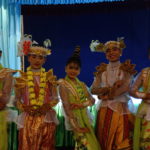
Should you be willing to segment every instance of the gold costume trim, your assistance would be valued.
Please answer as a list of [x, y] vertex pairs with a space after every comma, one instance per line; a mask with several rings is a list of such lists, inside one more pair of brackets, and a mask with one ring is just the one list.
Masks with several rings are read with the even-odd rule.
[[0, 103], [0, 110], [3, 110], [5, 108], [6, 104], [1, 102]]
[[128, 74], [133, 75], [137, 73], [136, 69], [135, 71], [135, 67], [136, 65], [135, 64], [131, 64], [131, 60], [126, 60], [125, 62], [121, 64], [120, 69], [124, 71], [130, 73]]
[[98, 66], [96, 66], [96, 68], [97, 72], [94, 72], [94, 75], [97, 76], [101, 75], [105, 70], [106, 72], [107, 66], [107, 64], [103, 63], [102, 63]]
[[41, 105], [43, 106], [35, 105], [26, 105], [22, 103], [19, 101], [18, 100], [17, 105], [18, 109], [24, 112], [27, 112], [29, 115], [34, 116], [38, 116], [45, 115], [51, 108], [51, 104], [46, 104], [48, 103]]

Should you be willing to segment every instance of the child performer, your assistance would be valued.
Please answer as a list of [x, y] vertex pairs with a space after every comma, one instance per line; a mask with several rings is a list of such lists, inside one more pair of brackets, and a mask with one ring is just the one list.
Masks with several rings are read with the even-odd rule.
[[100, 100], [102, 100], [99, 111], [98, 110], [97, 125], [97, 131], [96, 133], [99, 141], [103, 150], [120, 150], [122, 149], [127, 150], [131, 150], [132, 148], [132, 143], [131, 132], [133, 127], [131, 119], [133, 117], [128, 109], [127, 105], [128, 107], [129, 98], [127, 94], [132, 76], [136, 71], [134, 69], [135, 65], [130, 64], [130, 60], [128, 60], [124, 63], [120, 63], [120, 56], [121, 58], [123, 48], [125, 48], [125, 45], [123, 40], [119, 40], [121, 41], [109, 41], [104, 44], [100, 43], [96, 41], [91, 43], [90, 48], [95, 51], [104, 52], [106, 56], [106, 58], [109, 62], [109, 64], [102, 63], [98, 66], [96, 68], [97, 72], [95, 73], [95, 77], [94, 81], [92, 85], [92, 94], [96, 94]]
[[56, 118], [56, 114], [53, 108], [58, 102], [58, 98], [57, 96], [55, 76], [53, 76], [53, 72], [52, 69], [47, 72], [45, 70], [42, 66], [45, 62], [46, 60], [46, 56], [50, 54], [50, 50], [46, 48], [37, 46], [30, 46], [29, 41], [27, 43], [27, 41], [23, 43], [29, 45], [23, 47], [27, 48], [23, 51], [27, 55], [30, 66], [28, 67], [26, 72], [21, 72], [21, 76], [18, 78], [16, 78], [16, 82], [15, 86], [16, 90], [17, 105], [18, 107], [21, 111], [22, 112], [18, 118], [17, 122], [19, 126], [18, 127], [20, 128], [19, 135], [19, 150], [54, 150], [55, 148], [55, 133], [57, 120]]
[[66, 75], [65, 79], [60, 79], [59, 82], [60, 85], [59, 90], [65, 112], [65, 121], [68, 122], [67, 127], [68, 130], [72, 130], [74, 134], [74, 137], [76, 142], [75, 149], [78, 150], [100, 150], [100, 147], [97, 140], [92, 127], [91, 124], [90, 119], [87, 112], [87, 107], [93, 105], [95, 101], [94, 99], [88, 91], [86, 85], [77, 78], [77, 77], [80, 73], [81, 67], [81, 62], [79, 54], [80, 54], [80, 48], [81, 47], [77, 46], [73, 55], [67, 60], [65, 69]]
[[142, 99], [142, 103], [139, 105], [136, 117], [134, 132], [133, 143], [133, 150], [150, 150], [150, 68], [148, 67], [146, 68], [144, 68], [137, 76], [134, 82], [131, 87], [131, 95], [137, 98], [141, 98]]
[[[10, 70], [12, 69], [3, 68], [1, 64], [0, 65], [0, 150], [6, 150], [8, 149], [7, 130], [7, 115], [8, 113], [6, 109], [6, 105], [8, 102], [10, 97], [12, 85], [13, 77], [12, 78], [12, 73], [16, 71]], [[0, 52], [0, 58], [2, 54], [2, 53], [1, 49]]]

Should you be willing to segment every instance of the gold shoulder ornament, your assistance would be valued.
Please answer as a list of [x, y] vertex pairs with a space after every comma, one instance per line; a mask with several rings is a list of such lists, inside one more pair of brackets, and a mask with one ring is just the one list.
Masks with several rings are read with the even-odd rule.
[[54, 74], [53, 76], [53, 69], [51, 69], [46, 73], [46, 77], [47, 81], [53, 85], [57, 85], [57, 78]]
[[137, 72], [135, 69], [136, 64], [135, 66], [135, 64], [131, 64], [131, 60], [126, 60], [125, 62], [121, 64], [120, 69], [130, 74], [131, 75], [135, 75]]
[[101, 75], [105, 70], [106, 72], [107, 66], [107, 64], [103, 63], [100, 64], [100, 65], [96, 67], [96, 70], [98, 71], [94, 72], [95, 77], [96, 76], [98, 76]]

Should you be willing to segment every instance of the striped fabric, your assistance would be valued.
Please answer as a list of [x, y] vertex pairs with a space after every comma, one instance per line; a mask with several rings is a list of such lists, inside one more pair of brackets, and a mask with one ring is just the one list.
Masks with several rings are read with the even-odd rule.
[[77, 4], [92, 3], [107, 2], [122, 1], [126, 1], [124, 0], [9, 0], [10, 3], [26, 4], [31, 5], [48, 5], [53, 4], [51, 5], [64, 4]]

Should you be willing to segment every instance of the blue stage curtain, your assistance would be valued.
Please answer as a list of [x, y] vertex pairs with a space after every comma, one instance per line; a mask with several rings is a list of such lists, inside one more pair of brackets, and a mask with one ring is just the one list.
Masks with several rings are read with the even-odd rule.
[[26, 4], [31, 5], [35, 4], [35, 5], [39, 4], [41, 5], [45, 5], [54, 4], [52, 5], [61, 4], [78, 4], [91, 3], [106, 2], [121, 1], [125, 1], [123, 0], [9, 0], [10, 3]]
[[18, 4], [9, 4], [9, 1], [7, 0], [0, 0], [0, 48], [3, 52], [2, 58], [1, 62], [4, 67], [15, 69], [20, 69], [20, 58], [17, 57], [17, 43], [20, 39], [21, 32], [20, 29], [20, 13], [21, 15], [20, 9], [20, 5]]

